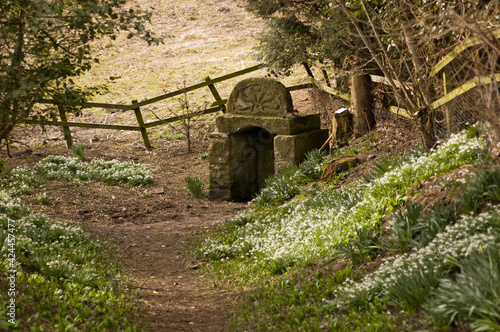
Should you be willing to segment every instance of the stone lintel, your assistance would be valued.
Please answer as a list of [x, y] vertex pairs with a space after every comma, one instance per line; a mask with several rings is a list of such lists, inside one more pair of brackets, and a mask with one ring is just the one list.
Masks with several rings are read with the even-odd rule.
[[216, 124], [220, 133], [235, 133], [244, 131], [256, 127], [265, 129], [274, 135], [292, 135], [315, 130], [320, 128], [320, 113], [301, 116], [299, 115], [294, 115], [293, 118], [273, 117], [257, 117], [242, 115], [234, 115], [228, 114], [220, 116], [216, 119]]

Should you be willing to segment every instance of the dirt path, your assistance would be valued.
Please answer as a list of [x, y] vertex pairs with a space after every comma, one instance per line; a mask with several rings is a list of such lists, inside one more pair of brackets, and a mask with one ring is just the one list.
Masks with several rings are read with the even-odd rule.
[[[105, 184], [100, 182], [76, 183], [65, 181], [48, 181], [33, 194], [22, 198], [27, 205], [56, 219], [78, 224], [86, 231], [102, 241], [106, 241], [115, 247], [117, 261], [122, 265], [134, 288], [138, 288], [141, 307], [145, 307], [144, 315], [145, 331], [224, 331], [231, 297], [228, 291], [203, 274], [203, 262], [197, 261], [194, 256], [196, 245], [210, 229], [235, 215], [248, 205], [242, 203], [209, 201], [207, 197], [198, 199], [192, 197], [185, 187], [184, 176], [199, 176], [204, 184], [208, 184], [208, 160], [200, 157], [207, 149], [207, 141], [196, 142], [193, 153], [187, 153], [185, 142], [156, 139], [157, 148], [151, 151], [144, 149], [138, 135], [110, 136], [104, 132], [75, 130], [75, 143], [85, 144], [87, 150], [86, 160], [99, 159], [141, 162], [153, 170], [155, 183], [144, 187]], [[48, 128], [46, 133], [41, 134], [38, 130], [25, 130], [16, 135], [23, 138], [23, 143], [12, 149], [13, 157], [8, 160], [7, 168], [30, 165], [49, 155], [71, 155], [56, 128]], [[44, 205], [34, 198], [42, 191], [47, 192], [51, 202]], [[47, 145], [38, 144], [45, 138]]]
[[173, 219], [169, 219], [153, 224], [134, 224], [129, 222], [117, 225], [89, 225], [88, 231], [106, 239], [117, 248], [120, 259], [131, 278], [133, 286], [140, 289], [140, 300], [147, 308], [145, 323], [148, 331], [224, 331], [228, 305], [231, 301], [228, 291], [218, 287], [201, 273], [201, 263], [194, 260], [191, 254], [186, 250], [192, 243], [192, 239], [207, 231], [209, 227], [225, 219], [224, 212], [232, 212], [236, 209], [230, 205], [214, 205], [221, 213], [206, 213], [210, 208], [204, 203], [213, 204], [209, 202], [203, 202], [200, 206], [185, 207], [186, 212]]

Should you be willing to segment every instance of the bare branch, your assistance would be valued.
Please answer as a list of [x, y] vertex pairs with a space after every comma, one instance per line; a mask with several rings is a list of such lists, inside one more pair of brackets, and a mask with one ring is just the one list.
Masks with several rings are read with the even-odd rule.
[[[362, 29], [361, 29], [354, 16], [348, 9], [342, 1], [339, 1], [340, 6], [344, 13], [348, 16], [365, 45], [368, 49], [370, 53], [373, 57], [377, 64], [380, 69], [384, 74], [393, 90], [403, 104], [405, 104], [405, 107], [409, 109], [414, 109], [414, 105], [409, 98], [403, 98], [399, 94], [399, 90], [396, 85], [392, 77], [380, 58], [379, 55], [373, 47], [372, 43], [368, 39]], [[405, 89], [402, 90], [405, 91]]]

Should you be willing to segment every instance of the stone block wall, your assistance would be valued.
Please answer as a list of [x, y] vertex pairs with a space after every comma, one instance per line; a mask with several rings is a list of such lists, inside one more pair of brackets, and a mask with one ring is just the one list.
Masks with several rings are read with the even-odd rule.
[[302, 162], [309, 151], [315, 149], [320, 148], [323, 143], [328, 139], [328, 129], [318, 129], [295, 135], [279, 135], [274, 138], [274, 149], [275, 153], [274, 164], [275, 173], [279, 172], [292, 163], [294, 164], [298, 164]]
[[218, 117], [216, 121], [218, 133], [209, 134], [210, 192], [211, 199], [220, 200], [233, 200], [240, 201], [252, 199], [264, 185], [267, 178], [292, 163], [300, 163], [304, 159], [307, 152], [313, 149], [321, 147], [328, 138], [328, 130], [320, 130], [320, 118], [319, 114], [300, 116], [293, 112], [293, 107], [289, 93], [281, 83], [271, 79], [247, 79], [238, 83], [234, 89], [228, 101], [228, 113]]

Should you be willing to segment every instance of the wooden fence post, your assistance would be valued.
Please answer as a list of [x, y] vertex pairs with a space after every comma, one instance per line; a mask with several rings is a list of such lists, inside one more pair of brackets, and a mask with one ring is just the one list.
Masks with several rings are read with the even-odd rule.
[[[331, 84], [327, 71], [322, 67], [320, 65], [319, 69], [320, 68], [322, 74], [325, 81], [326, 86], [331, 88], [332, 87]], [[319, 60], [319, 64], [322, 65], [323, 65], [323, 61], [321, 60]]]
[[[148, 148], [152, 148], [147, 131], [145, 127], [144, 128], [144, 123], [142, 115], [139, 107], [135, 108], [134, 109], [134, 110], [137, 120], [138, 123], [141, 128], [141, 132], [144, 143], [147, 149]], [[133, 104], [137, 104], [138, 102], [137, 100], [133, 100], [132, 103]]]
[[310, 67], [306, 62], [303, 62], [302, 64], [304, 67], [309, 77], [314, 78], [314, 76]]
[[[447, 131], [447, 135], [450, 135], [452, 131], [452, 125], [451, 118], [448, 106], [446, 104], [444, 107]], [[448, 70], [444, 69], [442, 74], [443, 76], [443, 88], [444, 96], [446, 96], [449, 88], [449, 84], [448, 84], [446, 75]]]
[[[70, 148], [73, 146], [73, 142], [70, 129], [68, 126], [62, 126], [64, 135], [64, 137], [67, 143], [67, 147]], [[62, 122], [68, 122], [65, 109], [60, 105], [58, 105], [59, 114]]]
[[350, 110], [346, 108], [342, 108], [334, 112], [334, 116], [332, 118], [332, 145], [344, 146], [349, 143], [350, 138], [352, 137], [353, 131], [353, 114], [348, 111]]
[[[222, 99], [219, 94], [214, 84], [209, 84], [208, 86], [213, 96], [216, 101], [221, 101]], [[205, 79], [206, 83], [211, 82], [211, 79], [208, 75]], [[225, 105], [222, 105], [222, 112], [225, 113], [226, 113], [226, 109]]]
[[322, 69], [321, 71], [322, 71], [323, 76], [325, 80], [326, 85], [329, 87], [331, 87], [331, 85], [328, 74], [326, 70]]
[[375, 124], [375, 119], [373, 109], [373, 96], [371, 90], [371, 80], [370, 75], [366, 74], [362, 75], [352, 75], [352, 88], [351, 90], [353, 118], [354, 133], [358, 136], [370, 131]]

